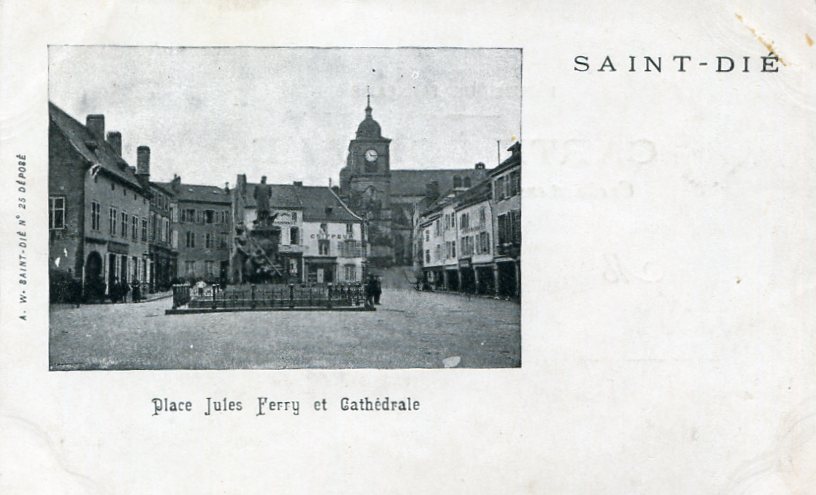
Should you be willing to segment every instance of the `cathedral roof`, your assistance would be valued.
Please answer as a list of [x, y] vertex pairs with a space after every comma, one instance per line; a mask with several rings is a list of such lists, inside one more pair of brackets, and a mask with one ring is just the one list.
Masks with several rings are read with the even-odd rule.
[[487, 170], [481, 169], [438, 169], [410, 170], [399, 169], [390, 171], [391, 179], [391, 196], [424, 196], [426, 192], [426, 184], [433, 181], [437, 182], [439, 191], [445, 191], [454, 188], [454, 177], [459, 176], [462, 180], [469, 177], [471, 185], [474, 185], [486, 177]]

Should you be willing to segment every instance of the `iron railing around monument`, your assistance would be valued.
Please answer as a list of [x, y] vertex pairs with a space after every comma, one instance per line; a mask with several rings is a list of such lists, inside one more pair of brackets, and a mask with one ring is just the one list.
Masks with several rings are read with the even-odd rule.
[[249, 309], [301, 309], [305, 308], [322, 309], [336, 309], [365, 306], [365, 289], [360, 283], [344, 284], [248, 284], [222, 287], [218, 285], [203, 287], [190, 286], [182, 284], [173, 287], [173, 309], [185, 306], [189, 309]]

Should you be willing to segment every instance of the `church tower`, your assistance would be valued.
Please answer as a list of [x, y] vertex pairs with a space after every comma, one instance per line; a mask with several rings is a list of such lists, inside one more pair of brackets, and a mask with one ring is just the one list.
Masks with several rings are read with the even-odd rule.
[[391, 214], [389, 201], [390, 191], [390, 139], [383, 137], [380, 125], [373, 119], [369, 94], [364, 119], [358, 126], [355, 138], [349, 142], [346, 166], [340, 171], [340, 184], [341, 192], [350, 207], [359, 215], [368, 221], [367, 239], [369, 244], [369, 261], [372, 265], [379, 266], [390, 265], [393, 261], [394, 251], [391, 236]]

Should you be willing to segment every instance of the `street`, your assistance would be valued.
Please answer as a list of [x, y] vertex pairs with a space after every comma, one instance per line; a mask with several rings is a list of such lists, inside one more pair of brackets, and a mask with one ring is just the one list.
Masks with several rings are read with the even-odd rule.
[[50, 316], [50, 366], [52, 370], [97, 369], [161, 369], [432, 368], [450, 367], [479, 368], [520, 367], [520, 306], [513, 302], [440, 293], [417, 292], [409, 289], [384, 289], [381, 306], [374, 312], [293, 311], [165, 315], [164, 311], [172, 305], [169, 298], [143, 303], [88, 305], [79, 308], [52, 306]]

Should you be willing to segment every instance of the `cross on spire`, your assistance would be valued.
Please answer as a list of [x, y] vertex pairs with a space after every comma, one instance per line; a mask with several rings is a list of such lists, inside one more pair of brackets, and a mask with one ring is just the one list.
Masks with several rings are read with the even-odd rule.
[[370, 86], [367, 85], [367, 105], [365, 109], [366, 113], [366, 114], [370, 116], [372, 110], [370, 104]]

